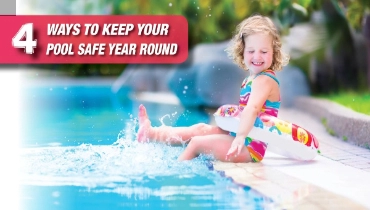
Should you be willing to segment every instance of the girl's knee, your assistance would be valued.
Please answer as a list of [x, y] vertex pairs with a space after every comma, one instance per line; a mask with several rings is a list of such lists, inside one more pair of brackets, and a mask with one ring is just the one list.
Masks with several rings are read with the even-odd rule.
[[208, 133], [210, 125], [203, 123], [199, 123], [197, 124], [196, 124], [192, 126], [194, 135], [202, 135], [201, 132], [205, 133], [204, 134]]
[[219, 128], [219, 127], [211, 125], [204, 123], [199, 123], [195, 125], [193, 125], [193, 127], [198, 134], [202, 135], [217, 134], [224, 133], [224, 131]]
[[204, 145], [204, 141], [202, 141], [203, 136], [196, 136], [192, 138], [189, 143], [187, 147], [193, 151], [197, 153], [201, 152], [203, 149]]
[[208, 124], [204, 123], [199, 123], [197, 124], [196, 124], [192, 126], [194, 129], [201, 130], [207, 129], [209, 126]]
[[192, 137], [189, 142], [187, 146], [186, 145], [185, 153], [188, 155], [194, 156], [194, 157], [198, 155], [199, 155], [199, 137], [195, 136], [196, 137]]
[[188, 146], [189, 148], [189, 146], [192, 147], [197, 147], [199, 144], [201, 140], [201, 137], [200, 136], [196, 136], [191, 138], [189, 143]]
[[196, 157], [201, 153], [202, 153], [202, 136], [196, 136], [191, 138], [185, 150], [182, 155], [181, 155], [179, 159], [182, 160], [189, 160]]

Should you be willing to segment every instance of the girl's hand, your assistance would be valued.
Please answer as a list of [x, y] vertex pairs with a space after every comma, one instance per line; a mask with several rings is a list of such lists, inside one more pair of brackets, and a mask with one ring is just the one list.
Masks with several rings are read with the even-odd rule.
[[226, 155], [226, 159], [228, 160], [233, 154], [235, 157], [238, 156], [241, 152], [242, 148], [244, 147], [245, 139], [245, 138], [238, 136], [233, 140], [233, 141], [229, 150], [228, 151]]

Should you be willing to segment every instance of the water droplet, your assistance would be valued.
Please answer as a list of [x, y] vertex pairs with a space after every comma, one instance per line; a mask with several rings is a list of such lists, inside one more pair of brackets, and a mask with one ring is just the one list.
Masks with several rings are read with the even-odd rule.
[[199, 7], [196, 8], [199, 9]]
[[50, 91], [53, 91], [53, 88], [49, 88]]
[[172, 3], [169, 3], [169, 6], [172, 7]]
[[167, 116], [170, 120], [170, 116], [171, 115], [167, 114], [163, 116], [158, 120], [160, 121], [162, 126], [165, 126], [164, 120]]
[[183, 94], [186, 94], [186, 91], [184, 89]]
[[184, 86], [184, 89], [188, 89], [188, 86]]

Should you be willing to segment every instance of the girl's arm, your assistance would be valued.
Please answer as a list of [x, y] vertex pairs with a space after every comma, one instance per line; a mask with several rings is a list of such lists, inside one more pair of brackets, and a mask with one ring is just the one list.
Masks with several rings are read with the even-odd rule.
[[236, 156], [240, 154], [242, 148], [244, 147], [245, 139], [254, 126], [254, 123], [258, 114], [261, 110], [263, 105], [269, 96], [276, 82], [268, 76], [261, 75], [254, 79], [252, 85], [252, 90], [249, 97], [247, 104], [242, 112], [240, 116], [240, 121], [238, 130], [235, 138], [226, 156], [227, 160], [231, 154], [237, 155]]

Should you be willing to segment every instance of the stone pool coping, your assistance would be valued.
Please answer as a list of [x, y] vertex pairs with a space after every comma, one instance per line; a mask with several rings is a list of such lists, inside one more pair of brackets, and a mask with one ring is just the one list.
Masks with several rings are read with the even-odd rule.
[[313, 115], [317, 118], [323, 121], [324, 126], [326, 126], [328, 130], [331, 134], [340, 138], [345, 141], [370, 149], [370, 116], [360, 113], [354, 111], [341, 105], [331, 101], [325, 99], [321, 99], [309, 97], [300, 97], [295, 100], [294, 105], [296, 108]]

